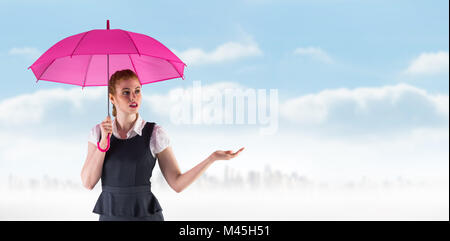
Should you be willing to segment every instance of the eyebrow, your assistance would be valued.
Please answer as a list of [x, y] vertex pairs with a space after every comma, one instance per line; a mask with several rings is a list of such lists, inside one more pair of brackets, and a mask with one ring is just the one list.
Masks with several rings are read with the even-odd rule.
[[[124, 88], [121, 90], [129, 89], [131, 88]], [[140, 86], [139, 86], [134, 89], [136, 89], [140, 88]]]

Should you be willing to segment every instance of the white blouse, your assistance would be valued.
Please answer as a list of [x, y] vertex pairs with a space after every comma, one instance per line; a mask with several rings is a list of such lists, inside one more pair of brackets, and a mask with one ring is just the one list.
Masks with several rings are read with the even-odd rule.
[[[162, 128], [162, 127], [155, 123], [150, 141], [149, 148], [154, 158], [155, 154], [159, 153], [169, 146], [170, 146], [170, 141], [166, 132]], [[142, 129], [144, 128], [146, 121], [142, 119], [138, 112], [138, 118], [135, 123], [133, 127], [128, 131], [126, 139], [132, 138], [137, 135], [142, 135]], [[96, 145], [99, 140], [101, 131], [100, 124], [95, 125], [89, 133], [88, 141]], [[113, 118], [112, 123], [112, 133], [116, 138], [120, 139], [115, 122], [117, 118]]]

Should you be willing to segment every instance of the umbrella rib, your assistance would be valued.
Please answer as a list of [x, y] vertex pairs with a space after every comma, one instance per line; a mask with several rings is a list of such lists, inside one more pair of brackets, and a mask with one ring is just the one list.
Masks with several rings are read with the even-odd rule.
[[187, 66], [184, 62], [180, 60], [181, 61], [169, 59], [158, 56], [146, 54], [145, 53], [141, 55], [154, 58], [161, 59], [168, 61], [171, 61], [183, 64], [185, 66]]
[[91, 62], [93, 55], [91, 55], [89, 61], [88, 65], [87, 66], [85, 75], [83, 83], [82, 90], [85, 86], [85, 82], [86, 82], [87, 75]]
[[135, 72], [138, 77], [138, 79], [141, 85], [142, 85], [142, 83], [139, 77], [137, 70], [131, 57], [129, 53], [128, 55], [129, 57], [132, 65]]
[[182, 76], [178, 70], [178, 68], [177, 70], [173, 64], [172, 64], [173, 63], [168, 60], [165, 60], [170, 63], [171, 65], [176, 71], [180, 77], [184, 80], [184, 76]]
[[140, 57], [141, 55], [133, 39], [130, 34], [126, 31], [124, 31], [130, 39], [132, 42], [136, 50], [139, 55]]
[[87, 34], [89, 32], [91, 31], [89, 31], [85, 33], [80, 39], [73, 51], [71, 55], [70, 54], [71, 59], [73, 55], [76, 50], [81, 42]]
[[51, 65], [52, 65], [55, 60], [54, 58], [52, 61], [41, 74], [39, 77], [39, 79], [38, 77], [36, 82], [38, 82], [38, 80], [42, 77], [49, 67]]

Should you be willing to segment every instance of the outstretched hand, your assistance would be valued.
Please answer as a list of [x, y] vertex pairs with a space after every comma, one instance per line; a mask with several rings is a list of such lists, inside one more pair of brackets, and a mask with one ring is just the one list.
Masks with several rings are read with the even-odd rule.
[[239, 155], [239, 154], [243, 149], [244, 151], [244, 147], [240, 148], [242, 149], [237, 150], [239, 151], [232, 153], [234, 152], [230, 150], [226, 151], [218, 150], [211, 154], [212, 158], [215, 160], [228, 160], [233, 158]]

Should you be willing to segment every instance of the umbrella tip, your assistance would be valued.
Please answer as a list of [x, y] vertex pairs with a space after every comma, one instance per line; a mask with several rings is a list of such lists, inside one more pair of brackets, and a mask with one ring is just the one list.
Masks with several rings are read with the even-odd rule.
[[110, 28], [110, 24], [108, 19], [107, 21], [107, 28], [109, 31]]

